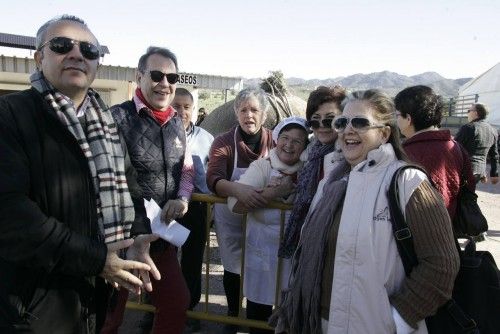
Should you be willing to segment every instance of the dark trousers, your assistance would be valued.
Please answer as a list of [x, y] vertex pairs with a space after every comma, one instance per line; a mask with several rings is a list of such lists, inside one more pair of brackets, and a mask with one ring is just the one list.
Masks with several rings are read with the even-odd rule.
[[[247, 308], [246, 306], [247, 319], [258, 320], [267, 322], [272, 313], [272, 305], [261, 304], [253, 302], [247, 299]], [[267, 330], [254, 328], [250, 328], [249, 334], [267, 334], [274, 332], [271, 330]]]
[[206, 222], [207, 204], [203, 202], [198, 202], [192, 201], [189, 205], [187, 213], [183, 218], [178, 220], [182, 225], [190, 230], [189, 236], [182, 248], [182, 253], [181, 264], [182, 272], [191, 295], [189, 309], [193, 309], [199, 302], [201, 297], [201, 274], [204, 250], [206, 241]]
[[239, 309], [240, 275], [224, 270], [223, 278], [223, 282], [224, 290], [226, 295], [228, 306], [228, 315], [233, 316], [238, 316]]

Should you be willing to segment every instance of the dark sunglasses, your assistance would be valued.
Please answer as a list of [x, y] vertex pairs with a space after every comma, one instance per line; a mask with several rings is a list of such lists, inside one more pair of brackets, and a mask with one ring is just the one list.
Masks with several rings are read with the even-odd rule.
[[311, 128], [313, 129], [319, 129], [321, 124], [324, 128], [331, 128], [333, 120], [335, 120], [332, 118], [325, 118], [321, 120], [313, 119], [306, 122], [306, 126]]
[[353, 129], [358, 132], [365, 132], [370, 129], [377, 128], [383, 128], [385, 125], [375, 125], [371, 123], [369, 119], [362, 117], [358, 117], [348, 118], [344, 116], [339, 116], [341, 117], [336, 118], [333, 123], [333, 127], [336, 132], [343, 132], [348, 125], [350, 124]]
[[81, 41], [74, 40], [70, 38], [66, 37], [55, 37], [50, 40], [42, 44], [37, 50], [41, 50], [44, 46], [48, 45], [50, 50], [56, 53], [63, 55], [69, 53], [77, 43], [82, 56], [89, 60], [94, 60], [100, 58], [100, 48], [92, 43]]
[[179, 81], [179, 75], [176, 73], [164, 73], [160, 71], [156, 70], [153, 70], [149, 72], [150, 74], [151, 80], [156, 83], [158, 83], [162, 81], [165, 76], [167, 78], [167, 82], [172, 85]]

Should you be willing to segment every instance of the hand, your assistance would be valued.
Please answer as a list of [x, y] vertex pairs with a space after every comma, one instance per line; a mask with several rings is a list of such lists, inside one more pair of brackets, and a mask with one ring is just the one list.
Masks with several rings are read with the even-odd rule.
[[178, 199], [174, 200], [168, 200], [164, 207], [163, 207], [161, 215], [161, 219], [166, 222], [170, 222], [170, 221], [175, 219], [176, 218], [181, 218], [184, 216], [188, 209], [188, 203], [182, 200]]
[[499, 179], [498, 175], [497, 177], [490, 177], [490, 180], [492, 184], [497, 184], [499, 180]]
[[142, 279], [143, 284], [146, 291], [150, 292], [153, 290], [152, 285], [149, 274], [151, 272], [154, 279], [159, 280], [162, 278], [156, 266], [151, 258], [149, 254], [150, 243], [158, 239], [160, 236], [153, 234], [142, 234], [144, 235], [139, 235], [134, 239], [134, 243], [131, 245], [127, 251], [126, 256], [127, 259], [141, 262], [146, 264], [151, 267], [151, 271], [141, 270], [135, 270], [134, 274]]
[[134, 293], [139, 294], [143, 285], [142, 281], [131, 273], [128, 270], [140, 270], [147, 271], [152, 270], [150, 266], [144, 263], [133, 261], [120, 259], [117, 254], [117, 251], [131, 246], [134, 241], [133, 239], [127, 239], [107, 244], [108, 251], [105, 264], [103, 270], [99, 275], [104, 278], [115, 287], [121, 286]]
[[261, 189], [257, 189], [251, 186], [242, 184], [238, 184], [238, 188], [236, 192], [235, 196], [248, 210], [252, 210], [252, 209], [265, 207], [268, 203], [268, 200], [261, 194], [263, 190]]
[[487, 176], [482, 175], [480, 179], [481, 183], [487, 183], [488, 181], [488, 180]]
[[292, 193], [295, 191], [296, 186], [293, 182], [291, 177], [290, 176], [286, 176], [281, 178], [280, 179], [280, 183], [279, 185], [274, 187], [273, 191], [275, 195], [274, 197], [277, 198], [282, 198], [287, 197]]
[[271, 177], [266, 187], [276, 187], [280, 185], [282, 181], [283, 176], [279, 176], [277, 177]]

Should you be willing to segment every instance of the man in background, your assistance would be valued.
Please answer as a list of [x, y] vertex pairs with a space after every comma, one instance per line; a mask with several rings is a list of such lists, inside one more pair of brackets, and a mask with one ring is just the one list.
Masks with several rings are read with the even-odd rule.
[[203, 107], [199, 109], [197, 118], [196, 123], [195, 125], [197, 126], [201, 126], [200, 125], [206, 116], [206, 114], [205, 107], [204, 109]]
[[[187, 213], [178, 221], [191, 231], [186, 243], [182, 247], [181, 269], [191, 294], [189, 309], [190, 311], [199, 303], [201, 296], [201, 273], [204, 249], [206, 241], [206, 222], [207, 204], [203, 202], [191, 201]], [[208, 162], [209, 151], [214, 138], [212, 135], [205, 130], [193, 124], [192, 119], [194, 100], [192, 95], [187, 89], [181, 88], [177, 88], [174, 99], [171, 104], [175, 109], [182, 120], [183, 125], [186, 132], [187, 144], [192, 156], [195, 173], [194, 191], [198, 193], [210, 193], [206, 184], [206, 170]], [[193, 319], [188, 322], [191, 331], [200, 331], [200, 326], [199, 320]]]
[[472, 168], [476, 183], [480, 181], [484, 183], [487, 182], [487, 174], [486, 172], [487, 156], [490, 160], [490, 182], [495, 185], [498, 181], [498, 173], [497, 169], [499, 153], [497, 147], [498, 132], [486, 121], [489, 111], [486, 105], [480, 103], [472, 104], [468, 112], [468, 119], [469, 123], [462, 126], [454, 139], [461, 144], [467, 151], [471, 160]]

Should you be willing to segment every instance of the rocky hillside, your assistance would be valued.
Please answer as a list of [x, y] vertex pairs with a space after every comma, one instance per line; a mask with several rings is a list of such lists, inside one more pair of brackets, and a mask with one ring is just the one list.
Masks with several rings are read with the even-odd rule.
[[[287, 83], [292, 89], [299, 90], [311, 90], [320, 85], [330, 86], [339, 84], [351, 90], [356, 90], [372, 88], [377, 88], [382, 89], [391, 95], [394, 95], [401, 90], [409, 86], [422, 84], [430, 86], [441, 95], [444, 97], [452, 97], [457, 95], [459, 87], [472, 78], [447, 79], [435, 72], [427, 72], [412, 76], [407, 76], [388, 71], [365, 74], [356, 74], [345, 77], [330, 78], [322, 80], [318, 79], [307, 80], [299, 78], [287, 78]], [[245, 81], [245, 84], [252, 85], [260, 79], [250, 79]]]

